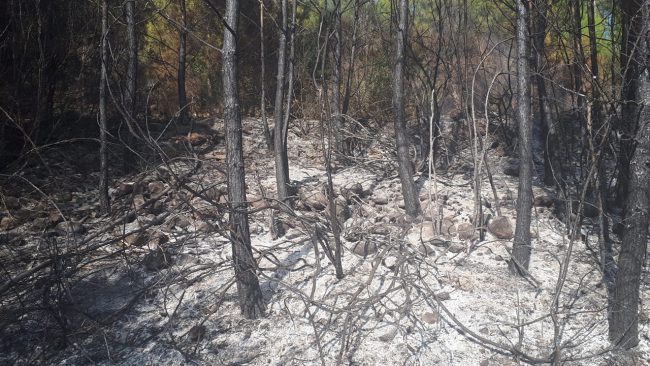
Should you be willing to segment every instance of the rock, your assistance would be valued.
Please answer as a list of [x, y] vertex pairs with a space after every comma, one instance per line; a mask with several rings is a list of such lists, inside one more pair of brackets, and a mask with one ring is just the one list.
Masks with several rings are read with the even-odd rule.
[[443, 218], [440, 225], [440, 230], [439, 234], [440, 234], [446, 237], [452, 237], [456, 234], [457, 230], [455, 224], [451, 219], [447, 218]]
[[354, 183], [349, 189], [349, 191], [355, 195], [359, 196], [359, 197], [363, 198], [364, 194], [364, 191], [362, 185], [359, 183]]
[[[351, 216], [351, 211], [348, 205], [344, 199], [337, 198], [335, 201], [336, 209], [336, 216], [339, 223], [343, 223], [347, 221]], [[329, 204], [326, 212], [329, 217]]]
[[18, 220], [14, 217], [6, 216], [0, 220], [0, 230], [7, 231], [13, 229], [18, 226], [20, 225]]
[[195, 325], [189, 330], [188, 335], [188, 339], [193, 342], [199, 342], [203, 339], [205, 335], [207, 330], [205, 326], [201, 325]]
[[442, 301], [446, 301], [451, 299], [449, 292], [443, 291], [441, 292], [440, 292], [435, 295], [438, 300]]
[[432, 324], [436, 323], [439, 319], [439, 315], [435, 312], [427, 312], [423, 314], [422, 319], [425, 323]]
[[168, 267], [171, 263], [171, 258], [170, 253], [160, 248], [155, 248], [147, 253], [144, 257], [142, 262], [146, 270], [151, 271], [157, 271]]
[[372, 226], [369, 230], [369, 233], [372, 234], [385, 236], [390, 235], [391, 231], [389, 225], [374, 225], [376, 226]]
[[487, 226], [490, 233], [496, 237], [500, 239], [512, 239], [514, 235], [512, 225], [510, 221], [507, 217], [503, 216], [499, 216], [489, 221]]
[[166, 207], [164, 202], [160, 200], [157, 200], [150, 204], [148, 211], [151, 214], [156, 215], [160, 214], [164, 212]]
[[384, 205], [388, 204], [388, 198], [384, 196], [380, 195], [381, 196], [373, 196], [372, 201], [377, 205]]
[[508, 153], [505, 147], [501, 145], [499, 145], [495, 150], [495, 155], [498, 157], [504, 157], [508, 156]]
[[328, 204], [328, 200], [326, 196], [323, 192], [319, 191], [312, 193], [305, 192], [303, 189], [299, 194], [300, 199], [304, 205], [308, 208], [312, 210], [321, 211], [325, 209]]
[[183, 229], [186, 229], [191, 226], [191, 222], [188, 218], [184, 217], [178, 217], [176, 221], [175, 222], [175, 227]]
[[464, 252], [466, 248], [464, 244], [455, 242], [452, 242], [447, 249], [449, 252], [454, 253], [459, 253]]
[[426, 257], [430, 256], [434, 256], [436, 254], [434, 249], [429, 246], [429, 245], [421, 243], [421, 244], [418, 245], [417, 249], [419, 253]]
[[514, 177], [518, 177], [519, 175], [519, 160], [517, 159], [507, 159], [502, 165], [503, 173], [506, 175]]
[[140, 231], [142, 232], [135, 232], [128, 235], [124, 238], [124, 241], [126, 245], [140, 247], [144, 246], [148, 244], [151, 238], [151, 236], [149, 232], [145, 231]]
[[623, 223], [619, 222], [616, 223], [612, 225], [612, 232], [620, 239], [622, 239], [624, 231], [625, 231], [625, 226]]
[[378, 248], [375, 242], [370, 241], [360, 241], [355, 244], [352, 251], [356, 254], [363, 257], [373, 254], [377, 252]]
[[410, 229], [407, 235], [407, 239], [413, 246], [418, 245], [421, 243], [426, 243], [430, 242], [437, 237], [434, 227], [434, 223], [430, 221], [426, 221], [416, 225]]
[[166, 188], [165, 184], [161, 181], [152, 181], [147, 185], [148, 193], [149, 191], [151, 197], [153, 198], [157, 198], [161, 196], [163, 192]]
[[134, 192], [134, 183], [128, 183], [120, 182], [114, 192], [114, 197], [120, 197], [128, 195]]
[[64, 235], [83, 234], [87, 231], [83, 224], [79, 222], [73, 221], [65, 221], [58, 224], [55, 229], [59, 234]]
[[462, 223], [457, 227], [457, 231], [459, 239], [464, 240], [471, 240], [475, 238], [476, 237], [476, 233], [473, 225], [469, 223]]
[[15, 197], [9, 196], [4, 196], [3, 202], [6, 209], [9, 210], [15, 210], [20, 208], [21, 206], [19, 199]]
[[45, 231], [46, 230], [53, 226], [52, 222], [49, 217], [40, 217], [33, 220], [30, 227], [31, 230], [37, 232]]
[[142, 208], [142, 207], [146, 201], [144, 198], [142, 194], [138, 194], [134, 196], [133, 197], [133, 205], [136, 210], [138, 210]]
[[443, 239], [438, 238], [434, 238], [430, 243], [435, 246], [438, 247], [447, 247], [451, 244], [450, 242]]
[[58, 192], [60, 193], [53, 194], [51, 197], [53, 201], [57, 203], [68, 202], [72, 200], [73, 196], [71, 192]]
[[533, 204], [535, 207], [548, 207], [546, 208], [553, 206], [554, 202], [554, 200], [551, 196], [547, 195], [543, 195], [539, 196], [535, 196]]
[[380, 340], [384, 342], [388, 342], [394, 339], [398, 332], [398, 328], [395, 326], [391, 326], [387, 332], [379, 337], [379, 341]]

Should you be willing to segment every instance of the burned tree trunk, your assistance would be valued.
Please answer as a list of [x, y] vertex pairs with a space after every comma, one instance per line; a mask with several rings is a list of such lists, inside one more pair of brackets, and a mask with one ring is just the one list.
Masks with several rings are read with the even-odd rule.
[[510, 272], [524, 276], [528, 269], [531, 253], [531, 236], [530, 232], [532, 201], [532, 164], [533, 160], [532, 147], [532, 125], [530, 115], [530, 98], [529, 51], [528, 14], [527, 3], [522, 0], [517, 0], [517, 27], [516, 31], [517, 45], [517, 91], [518, 105], [517, 114], [519, 133], [519, 150], [520, 160], [518, 194], [516, 210], [517, 217], [512, 256], [509, 265]]
[[274, 119], [275, 123], [274, 130], [274, 136], [275, 164], [277, 192], [278, 200], [288, 203], [289, 191], [289, 174], [287, 148], [285, 140], [283, 137], [284, 125], [284, 104], [283, 106], [285, 88], [286, 54], [287, 16], [287, 0], [281, 0], [282, 21], [279, 27], [280, 35], [280, 39], [278, 49], [278, 59], [277, 80], [274, 111]]
[[639, 117], [635, 139], [636, 144], [633, 156], [630, 162], [629, 193], [627, 198], [624, 223], [625, 227], [618, 263], [614, 293], [610, 299], [609, 336], [613, 345], [623, 348], [635, 347], [639, 341], [639, 309], [641, 274], [647, 256], [648, 227], [650, 219], [650, 111], [647, 107], [650, 100], [650, 34], [650, 0], [645, 0], [641, 5], [640, 28], [630, 30], [638, 33], [633, 36], [641, 38], [634, 53], [630, 56], [637, 65], [639, 71], [635, 90], [630, 91], [635, 94], [635, 101], [641, 110]]
[[179, 34], [179, 60], [177, 81], [178, 85], [179, 116], [179, 122], [182, 124], [188, 124], [190, 119], [189, 112], [189, 107], [187, 102], [186, 87], [186, 57], [187, 49], [186, 51], [187, 35], [187, 19], [186, 0], [180, 0], [181, 14], [181, 28]]
[[405, 47], [408, 25], [408, 0], [400, 0], [398, 14], [398, 25], [396, 41], [396, 57], [393, 88], [393, 100], [395, 112], [395, 118], [394, 127], [395, 131], [398, 163], [403, 196], [405, 204], [405, 208], [408, 215], [413, 216], [419, 215], [421, 211], [420, 205], [413, 178], [413, 170], [409, 156], [409, 142], [406, 125], [406, 117], [404, 101], [404, 85]]
[[125, 2], [125, 9], [127, 28], [128, 54], [126, 78], [126, 84], [124, 94], [124, 106], [126, 122], [128, 129], [124, 157], [123, 166], [126, 171], [132, 170], [134, 166], [135, 155], [132, 150], [134, 147], [134, 138], [137, 134], [136, 119], [136, 101], [138, 54], [137, 43], [135, 31], [135, 0], [130, 0]]
[[265, 307], [256, 272], [257, 266], [252, 253], [250, 238], [246, 199], [245, 173], [244, 168], [241, 115], [239, 103], [237, 60], [237, 37], [239, 4], [239, 0], [227, 0], [226, 4], [223, 47], [222, 51], [223, 59], [223, 67], [222, 72], [224, 99], [224, 119], [226, 134], [226, 150], [228, 193], [231, 209], [229, 216], [230, 220], [230, 238], [232, 245], [233, 258], [236, 284], [238, 290], [239, 304], [242, 314], [248, 318], [254, 319], [263, 315]]
[[101, 66], [99, 92], [99, 113], [100, 145], [99, 153], [100, 161], [100, 171], [99, 196], [101, 209], [104, 214], [110, 213], [110, 199], [108, 193], [108, 162], [107, 139], [106, 93], [107, 73], [107, 56], [108, 18], [107, 0], [103, 0], [101, 4], [101, 27], [100, 58]]

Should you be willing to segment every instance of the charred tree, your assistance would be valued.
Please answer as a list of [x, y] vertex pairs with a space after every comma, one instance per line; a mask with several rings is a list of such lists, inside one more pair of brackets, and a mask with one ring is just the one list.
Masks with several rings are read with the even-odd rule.
[[261, 79], [260, 108], [265, 140], [269, 151], [273, 151], [273, 142], [269, 128], [266, 110], [266, 89], [265, 85], [266, 77], [266, 66], [264, 24], [264, 2], [261, 0], [259, 1], [260, 23], [260, 59]]
[[228, 193], [231, 209], [229, 216], [230, 239], [232, 244], [233, 260], [240, 309], [243, 315], [251, 319], [263, 316], [265, 307], [256, 272], [257, 266], [252, 251], [247, 210], [245, 176], [243, 152], [241, 115], [239, 101], [237, 55], [237, 38], [239, 7], [239, 0], [227, 0], [224, 18], [224, 37], [222, 53], [223, 59], [222, 73], [224, 100], [223, 99], [225, 129]]
[[631, 57], [638, 68], [636, 88], [629, 92], [635, 95], [634, 101], [639, 104], [640, 112], [637, 124], [638, 128], [634, 140], [636, 144], [630, 164], [629, 189], [625, 212], [625, 228], [619, 256], [614, 293], [610, 299], [609, 336], [613, 345], [626, 349], [636, 346], [639, 342], [639, 310], [641, 275], [643, 266], [646, 261], [650, 204], [650, 111], [647, 107], [650, 100], [650, 34], [650, 0], [645, 0], [640, 4], [640, 29], [632, 28], [631, 32], [639, 32], [631, 36], [640, 39]]
[[274, 141], [275, 163], [277, 194], [279, 200], [289, 204], [289, 186], [290, 182], [289, 177], [288, 157], [287, 150], [286, 141], [283, 136], [285, 128], [284, 123], [284, 110], [285, 80], [286, 69], [287, 23], [287, 0], [281, 0], [281, 4], [282, 20], [279, 26], [279, 36], [277, 78], [274, 112], [274, 119], [275, 123], [274, 130]]
[[188, 124], [190, 120], [189, 109], [186, 92], [186, 77], [187, 31], [187, 17], [186, 0], [180, 0], [181, 20], [181, 27], [179, 34], [179, 47], [178, 51], [179, 59], [177, 80], [178, 86], [179, 117], [179, 122], [182, 124]]
[[108, 193], [108, 181], [109, 177], [108, 172], [107, 129], [106, 102], [107, 66], [108, 58], [107, 54], [108, 42], [108, 11], [107, 0], [103, 0], [101, 4], [101, 30], [100, 53], [100, 61], [101, 65], [99, 89], [99, 111], [100, 145], [99, 151], [100, 165], [99, 197], [101, 209], [104, 214], [109, 214], [111, 209], [110, 204], [110, 199]]
[[128, 132], [126, 140], [125, 153], [123, 164], [125, 170], [128, 171], [132, 170], [134, 166], [135, 155], [132, 150], [134, 147], [134, 139], [137, 135], [136, 118], [136, 101], [137, 79], [138, 57], [138, 50], [135, 27], [135, 0], [129, 0], [125, 2], [125, 12], [127, 28], [128, 55], [126, 75], [126, 84], [124, 94], [124, 106], [126, 122], [128, 128]]
[[520, 159], [518, 192], [516, 210], [517, 215], [515, 233], [513, 244], [512, 257], [509, 263], [510, 272], [524, 276], [528, 270], [531, 254], [531, 236], [530, 232], [532, 201], [532, 164], [533, 160], [532, 145], [532, 128], [530, 98], [529, 47], [528, 16], [527, 2], [523, 0], [517, 0], [517, 24], [516, 31], [517, 53], [517, 115], [519, 134], [519, 151]]
[[408, 0], [400, 0], [397, 15], [398, 26], [396, 40], [396, 57], [394, 73], [393, 92], [393, 99], [395, 114], [395, 120], [394, 125], [396, 140], [397, 154], [399, 169], [399, 173], [404, 201], [407, 214], [414, 217], [420, 214], [421, 210], [418, 196], [413, 179], [413, 169], [409, 156], [409, 140], [407, 132], [404, 98], [405, 47], [408, 31]]

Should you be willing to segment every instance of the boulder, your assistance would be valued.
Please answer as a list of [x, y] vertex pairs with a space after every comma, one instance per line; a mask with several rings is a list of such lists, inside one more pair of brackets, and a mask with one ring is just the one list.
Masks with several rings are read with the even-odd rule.
[[487, 226], [490, 233], [499, 239], [512, 239], [514, 235], [512, 224], [508, 218], [504, 216], [499, 216], [489, 221]]
[[355, 244], [352, 250], [354, 254], [356, 254], [363, 257], [376, 253], [378, 249], [377, 244], [373, 241], [360, 241]]
[[147, 185], [148, 193], [149, 191], [151, 197], [154, 198], [160, 197], [166, 188], [165, 184], [161, 181], [152, 181]]
[[19, 222], [15, 217], [8, 216], [5, 216], [0, 219], [0, 230], [5, 231], [13, 229], [21, 224]]
[[66, 235], [83, 234], [87, 231], [85, 227], [81, 222], [71, 221], [65, 221], [59, 223], [55, 228], [56, 232], [57, 232], [61, 235]]
[[9, 196], [5, 196], [2, 200], [6, 209], [11, 210], [15, 210], [20, 208], [21, 206], [19, 199], [15, 197]]
[[142, 262], [146, 270], [151, 271], [157, 271], [169, 267], [171, 264], [171, 256], [169, 252], [164, 250], [160, 248], [155, 248], [148, 252], [144, 257]]
[[535, 196], [533, 204], [535, 207], [548, 207], [546, 208], [553, 206], [554, 202], [554, 200], [551, 196], [547, 195], [543, 195], [539, 196]]
[[461, 223], [461, 224], [457, 226], [457, 230], [458, 236], [460, 240], [471, 240], [475, 238], [476, 237], [476, 233], [475, 229], [473, 225], [469, 223]]
[[520, 164], [518, 159], [507, 159], [502, 165], [503, 173], [506, 175], [514, 177], [518, 177], [519, 175], [519, 168]]
[[310, 194], [306, 194], [301, 197], [301, 199], [306, 206], [313, 210], [320, 211], [324, 210], [328, 204], [328, 200], [325, 194], [321, 191], [314, 193]]

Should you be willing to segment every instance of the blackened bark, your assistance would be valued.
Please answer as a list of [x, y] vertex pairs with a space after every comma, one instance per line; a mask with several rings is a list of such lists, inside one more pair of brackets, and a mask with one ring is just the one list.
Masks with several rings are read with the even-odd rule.
[[[346, 115], [348, 112], [350, 102], [351, 94], [351, 82], [355, 64], [357, 44], [358, 32], [358, 26], [360, 13], [362, 4], [359, 0], [355, 0], [354, 15], [352, 38], [350, 55], [346, 79], [344, 96], [342, 104], [341, 111], [342, 115]], [[351, 153], [347, 147], [344, 148], [348, 150], [346, 153]]]
[[181, 16], [181, 24], [182, 26], [179, 33], [179, 61], [177, 81], [178, 85], [179, 116], [179, 122], [182, 124], [186, 124], [190, 122], [189, 107], [187, 102], [186, 87], [186, 55], [187, 29], [186, 31], [187, 23], [187, 19], [186, 0], [180, 0]]
[[238, 28], [239, 0], [227, 0], [225, 13], [224, 40], [222, 52], [223, 62], [222, 74], [224, 97], [224, 119], [226, 135], [226, 150], [228, 193], [231, 206], [230, 219], [230, 238], [232, 243], [233, 261], [240, 308], [243, 315], [251, 319], [263, 316], [265, 307], [256, 272], [257, 266], [252, 253], [247, 212], [244, 163], [243, 152], [241, 115], [239, 102], [237, 60], [237, 35], [230, 31], [237, 32]]
[[334, 50], [333, 55], [334, 59], [333, 70], [332, 101], [332, 110], [334, 125], [334, 127], [337, 132], [334, 137], [335, 140], [336, 152], [341, 154], [345, 154], [343, 143], [343, 136], [340, 132], [343, 126], [343, 120], [341, 114], [341, 104], [340, 97], [341, 79], [342, 35], [341, 14], [342, 16], [341, 0], [334, 0]]
[[289, 191], [289, 176], [287, 148], [283, 137], [284, 125], [283, 101], [284, 101], [286, 61], [287, 10], [287, 0], [281, 0], [282, 22], [279, 27], [280, 37], [278, 48], [278, 62], [276, 92], [275, 98], [274, 115], [275, 124], [274, 131], [275, 168], [276, 174], [276, 183], [278, 200], [288, 203]]
[[619, 173], [617, 179], [616, 202], [626, 202], [628, 191], [630, 172], [630, 163], [634, 150], [634, 143], [633, 138], [636, 127], [638, 108], [636, 104], [638, 85], [639, 65], [633, 55], [637, 46], [637, 41], [640, 30], [640, 19], [638, 15], [640, 10], [640, 0], [633, 0], [620, 2], [622, 35], [621, 56], [621, 72], [623, 76], [622, 84], [622, 95], [621, 118], [617, 128], [621, 137], [619, 146], [618, 163]]
[[595, 185], [594, 190], [596, 194], [599, 213], [599, 252], [604, 283], [611, 295], [614, 287], [614, 271], [615, 265], [613, 261], [612, 250], [612, 245], [609, 236], [609, 221], [606, 213], [607, 209], [607, 181], [605, 167], [605, 162], [602, 156], [604, 147], [606, 146], [609, 128], [603, 128], [603, 120], [601, 108], [600, 96], [598, 55], [595, 19], [595, 0], [588, 0], [588, 8], [587, 6], [589, 41], [590, 45], [591, 79], [592, 104], [591, 111], [591, 125], [589, 130], [595, 132], [590, 134], [592, 157], [592, 162], [596, 167]]
[[260, 20], [260, 49], [261, 87], [260, 105], [262, 122], [267, 147], [269, 151], [273, 151], [273, 143], [270, 132], [268, 122], [266, 111], [266, 89], [265, 85], [266, 77], [266, 68], [264, 24], [264, 2], [259, 0]]
[[101, 29], [102, 33], [100, 47], [101, 67], [99, 91], [99, 110], [100, 144], [99, 154], [100, 156], [100, 170], [99, 197], [101, 209], [104, 214], [110, 213], [110, 201], [108, 193], [108, 162], [107, 139], [106, 93], [107, 73], [107, 56], [108, 18], [107, 0], [103, 0], [101, 4]]
[[398, 12], [398, 25], [396, 41], [396, 59], [394, 73], [393, 96], [393, 100], [395, 112], [395, 119], [394, 126], [396, 138], [398, 164], [403, 196], [407, 214], [414, 217], [421, 213], [420, 205], [413, 178], [413, 169], [409, 157], [409, 141], [406, 128], [406, 117], [404, 101], [404, 91], [405, 47], [408, 31], [408, 0], [400, 0]]
[[548, 186], [555, 186], [555, 176], [556, 166], [555, 161], [557, 158], [554, 152], [557, 143], [556, 130], [552, 122], [552, 118], [549, 105], [545, 79], [543, 74], [542, 65], [546, 56], [545, 45], [546, 32], [547, 24], [548, 0], [536, 0], [534, 4], [535, 6], [535, 14], [533, 24], [534, 33], [533, 40], [535, 51], [535, 56], [533, 59], [533, 66], [535, 70], [535, 78], [534, 83], [537, 89], [537, 97], [540, 123], [544, 140], [544, 184]]
[[126, 140], [125, 154], [123, 164], [125, 170], [129, 171], [134, 167], [135, 155], [131, 150], [134, 146], [134, 138], [137, 133], [135, 111], [136, 100], [138, 55], [137, 43], [135, 31], [135, 0], [130, 0], [125, 2], [125, 11], [127, 27], [128, 55], [128, 60], [126, 78], [126, 85], [124, 95], [124, 108], [126, 113], [127, 123], [129, 133]]
[[633, 57], [639, 68], [637, 96], [636, 101], [641, 109], [635, 141], [636, 145], [630, 164], [629, 196], [626, 203], [625, 228], [619, 256], [614, 295], [610, 300], [611, 315], [609, 320], [609, 335], [613, 345], [623, 348], [631, 348], [639, 343], [639, 295], [641, 272], [646, 259], [650, 203], [650, 111], [647, 105], [650, 100], [650, 36], [648, 32], [650, 28], [650, 0], [644, 0], [641, 9], [641, 27], [635, 37], [643, 38], [638, 43]]
[[519, 134], [519, 150], [520, 160], [518, 194], [516, 210], [517, 215], [515, 233], [513, 244], [512, 257], [509, 263], [510, 272], [514, 274], [525, 275], [529, 266], [531, 254], [531, 237], [530, 233], [532, 198], [532, 124], [530, 113], [530, 83], [528, 51], [529, 44], [527, 3], [523, 0], [517, 0], [517, 80], [517, 114]]

